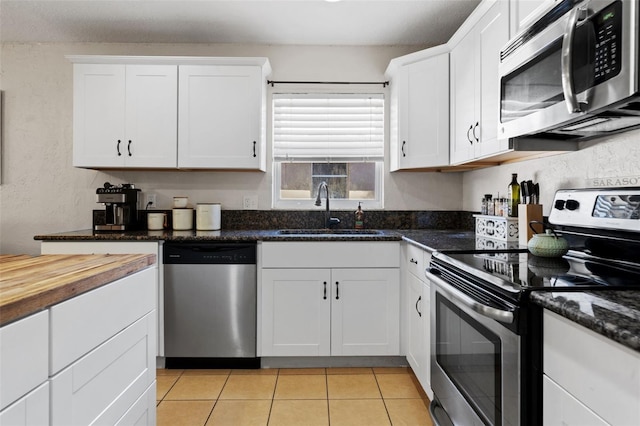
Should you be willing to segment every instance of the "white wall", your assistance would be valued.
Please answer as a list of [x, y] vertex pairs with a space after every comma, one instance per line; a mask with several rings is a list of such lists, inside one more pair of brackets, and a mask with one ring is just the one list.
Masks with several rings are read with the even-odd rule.
[[630, 181], [638, 187], [640, 180], [640, 130], [635, 130], [595, 142], [584, 143], [579, 151], [498, 166], [465, 173], [463, 179], [463, 210], [479, 211], [482, 195], [490, 193], [496, 198], [498, 192], [505, 197], [512, 173], [518, 173], [518, 181], [531, 180], [539, 182], [544, 215], [549, 215], [555, 191], [561, 189], [601, 186], [603, 180], [609, 179], [615, 184], [617, 178], [631, 177]]
[[[192, 202], [221, 202], [223, 209], [240, 209], [244, 193], [258, 195], [260, 209], [269, 209], [271, 205], [271, 173], [241, 172], [120, 171], [104, 172], [72, 168], [72, 64], [63, 57], [69, 54], [235, 56], [267, 56], [273, 68], [272, 80], [384, 81], [384, 72], [390, 59], [418, 50], [414, 47], [361, 47], [157, 44], [1, 44], [0, 64], [1, 86], [5, 93], [4, 135], [2, 159], [2, 184], [0, 188], [0, 253], [39, 253], [39, 243], [33, 240], [33, 235], [91, 228], [91, 210], [100, 207], [95, 201], [95, 189], [106, 181], [113, 183], [133, 182], [144, 191], [157, 192], [159, 208], [169, 207], [172, 195], [188, 195]], [[459, 210], [462, 206], [462, 173], [391, 173], [385, 172], [385, 208], [405, 210]]]

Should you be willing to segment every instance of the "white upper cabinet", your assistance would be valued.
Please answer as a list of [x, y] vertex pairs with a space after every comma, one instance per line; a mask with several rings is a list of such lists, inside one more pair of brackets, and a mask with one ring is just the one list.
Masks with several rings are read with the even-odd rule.
[[509, 0], [498, 0], [494, 2], [486, 2], [492, 5], [472, 27], [457, 41], [452, 39], [451, 64], [451, 125], [450, 164], [458, 164], [493, 155], [508, 150], [508, 140], [498, 140], [497, 135], [500, 107], [500, 90], [498, 70], [500, 49], [509, 40]]
[[265, 140], [266, 83], [261, 66], [243, 66], [187, 65], [180, 66], [179, 87], [180, 94], [179, 107], [178, 166], [182, 168], [255, 169], [266, 171]]
[[390, 136], [391, 146], [390, 151], [391, 171], [447, 166], [449, 162], [449, 49], [445, 46], [439, 46], [392, 60], [385, 75], [391, 80], [390, 89], [391, 101]]
[[103, 56], [68, 56], [74, 64], [74, 138], [73, 165], [77, 167], [96, 168], [174, 168], [266, 170], [266, 76], [272, 71], [267, 58], [147, 57]]
[[511, 34], [514, 35], [521, 31], [529, 25], [546, 10], [553, 7], [555, 4], [560, 2], [560, 0], [510, 0], [510, 16]]
[[73, 166], [78, 167], [101, 168], [136, 167], [140, 168], [157, 167], [176, 167], [177, 115], [177, 65], [78, 64], [74, 64], [74, 135]]

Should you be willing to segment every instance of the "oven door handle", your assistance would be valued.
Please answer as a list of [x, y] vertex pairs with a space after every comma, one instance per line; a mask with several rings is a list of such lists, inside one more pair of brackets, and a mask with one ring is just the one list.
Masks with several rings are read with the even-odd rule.
[[576, 7], [570, 11], [565, 32], [562, 43], [561, 66], [561, 78], [563, 91], [567, 108], [570, 114], [583, 112], [582, 105], [578, 102], [574, 84], [572, 71], [573, 65], [573, 48], [577, 24], [580, 19], [587, 11]]
[[485, 305], [477, 301], [454, 288], [441, 278], [427, 270], [425, 273], [426, 277], [437, 285], [439, 291], [443, 293], [449, 298], [484, 316], [502, 323], [512, 324], [514, 320], [513, 312], [499, 309]]

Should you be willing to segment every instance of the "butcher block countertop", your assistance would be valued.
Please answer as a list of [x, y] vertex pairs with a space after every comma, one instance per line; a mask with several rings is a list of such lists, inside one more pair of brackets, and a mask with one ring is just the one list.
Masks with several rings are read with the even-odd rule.
[[0, 255], [0, 326], [47, 308], [68, 299], [146, 268], [156, 263], [156, 256], [151, 254], [125, 254], [121, 255], [100, 254], [96, 255], [43, 255], [39, 256], [17, 255]]

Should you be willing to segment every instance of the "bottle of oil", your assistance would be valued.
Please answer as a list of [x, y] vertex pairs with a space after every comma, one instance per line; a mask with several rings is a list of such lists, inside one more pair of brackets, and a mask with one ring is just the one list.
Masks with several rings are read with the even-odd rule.
[[520, 203], [520, 186], [517, 180], [517, 174], [513, 172], [511, 181], [508, 187], [508, 217], [518, 217], [518, 206]]
[[361, 203], [359, 203], [358, 207], [355, 213], [355, 229], [363, 229], [364, 227], [364, 212], [363, 212], [361, 207]]

